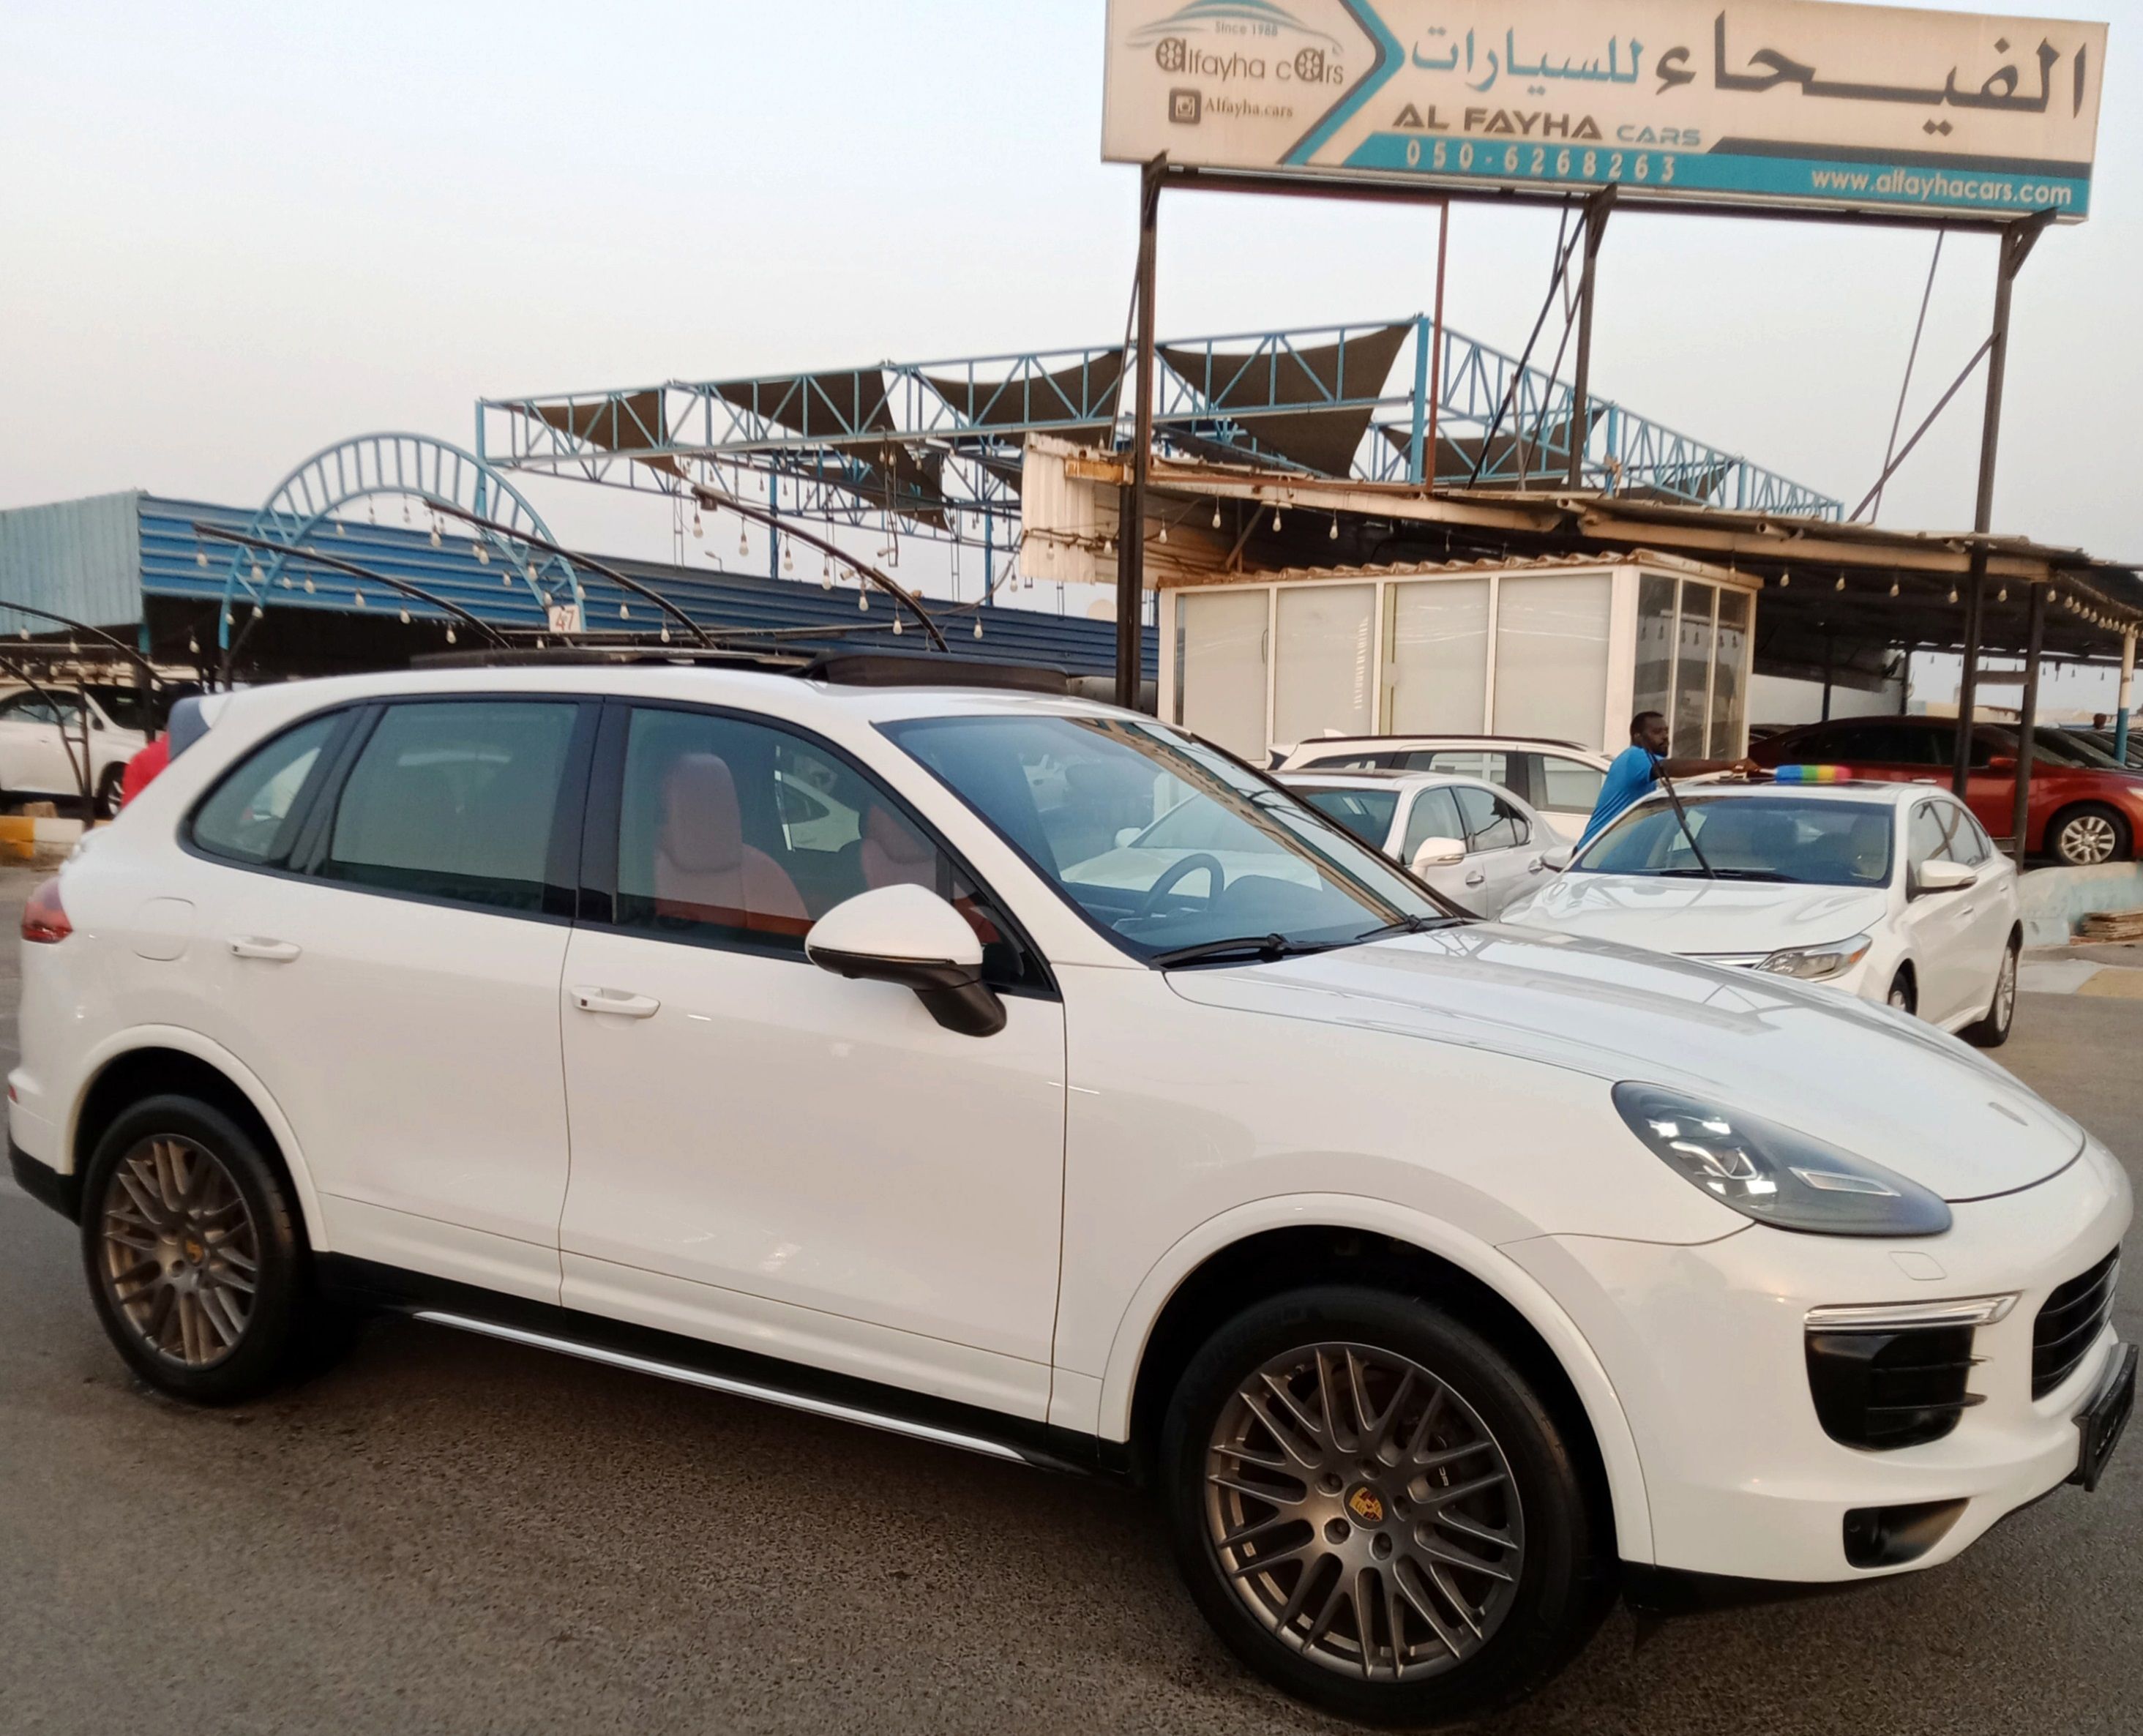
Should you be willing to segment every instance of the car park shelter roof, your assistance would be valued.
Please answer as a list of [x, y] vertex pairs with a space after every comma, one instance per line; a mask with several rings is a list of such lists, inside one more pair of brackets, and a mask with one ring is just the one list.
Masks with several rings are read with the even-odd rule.
[[[1340, 564], [1382, 565], [1428, 560], [1506, 561], [1561, 555], [1612, 560], [1645, 552], [1701, 561], [1762, 579], [1757, 655], [1769, 665], [1858, 667], [1872, 675], [1896, 650], [1958, 650], [1964, 641], [1965, 605], [1976, 548], [1985, 554], [1983, 652], [2022, 656], [2028, 646], [2028, 586], [2049, 587], [2043, 652], [2058, 658], [2112, 659], [2124, 634], [2143, 629], [2143, 581], [2134, 566], [2021, 537], [1895, 530], [1824, 518], [1700, 506], [1591, 491], [1443, 488], [1317, 479], [1257, 467], [1155, 459], [1146, 554], [1150, 581], [1162, 588], [1225, 581], [1280, 569]], [[1124, 455], [1094, 451], [1067, 463], [1070, 476], [1105, 487], [1128, 482], [1130, 465]]]
[[[243, 532], [253, 510], [129, 492], [0, 512], [0, 596], [105, 628], [146, 629], [156, 656], [176, 663], [214, 660], [217, 612], [225, 607], [230, 547], [197, 536], [195, 523]], [[415, 652], [438, 650], [448, 616], [418, 601], [290, 555], [245, 645], [255, 664], [282, 674], [393, 666]], [[879, 593], [860, 612], [856, 589], [621, 559], [606, 563], [659, 592], [709, 631], [762, 636], [784, 650], [929, 650], [911, 617], [895, 639], [890, 599]], [[407, 524], [396, 505], [380, 503], [381, 522], [344, 519], [314, 540], [322, 553], [418, 586], [502, 629], [539, 630], [544, 624], [527, 590], [494, 557], [480, 563], [473, 538], [442, 533], [435, 547], [421, 507]], [[970, 606], [946, 625], [951, 657], [1050, 665], [1081, 675], [1108, 675], [1114, 669], [1114, 624], [1008, 606]], [[589, 570], [580, 571], [589, 629], [651, 633], [662, 623], [655, 607]], [[0, 631], [51, 636], [52, 626], [0, 610]], [[1149, 629], [1144, 650], [1148, 675], [1154, 670], [1155, 639]], [[235, 609], [250, 615], [251, 600], [240, 596]], [[926, 599], [935, 614], [954, 606]]]

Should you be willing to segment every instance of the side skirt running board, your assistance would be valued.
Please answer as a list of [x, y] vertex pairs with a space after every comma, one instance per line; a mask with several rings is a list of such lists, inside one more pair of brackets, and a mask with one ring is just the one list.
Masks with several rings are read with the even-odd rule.
[[413, 1318], [810, 1414], [874, 1428], [1013, 1462], [1030, 1463], [1029, 1455], [1001, 1442], [699, 1369], [490, 1321], [430, 1308], [418, 1308], [411, 1314]]
[[1119, 1478], [1136, 1476], [1130, 1446], [982, 1407], [584, 1311], [512, 1295], [365, 1259], [329, 1254], [315, 1257], [316, 1273], [324, 1294], [361, 1308], [392, 1313], [502, 1342], [523, 1345], [713, 1392], [1047, 1470]]

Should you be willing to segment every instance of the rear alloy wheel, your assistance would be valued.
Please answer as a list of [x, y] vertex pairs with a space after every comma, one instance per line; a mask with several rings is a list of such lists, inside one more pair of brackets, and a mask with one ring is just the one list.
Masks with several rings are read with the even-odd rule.
[[99, 782], [92, 807], [92, 818], [107, 820], [115, 817], [120, 809], [124, 775], [124, 765], [114, 764], [107, 768]]
[[2077, 867], [2097, 865], [2127, 858], [2130, 850], [2127, 828], [2120, 814], [2102, 804], [2091, 804], [2068, 809], [2055, 818], [2049, 832], [2049, 849], [2063, 865]]
[[1253, 1668], [1288, 1691], [1334, 1712], [1374, 1722], [1419, 1724], [1472, 1715], [1530, 1692], [1576, 1652], [1605, 1611], [1608, 1580], [1569, 1442], [1517, 1371], [1489, 1345], [1428, 1304], [1373, 1290], [1304, 1290], [1256, 1307], [1217, 1334], [1185, 1372], [1167, 1422], [1162, 1461], [1175, 1550], [1193, 1595], [1221, 1635]]
[[1960, 1032], [1966, 1041], [1982, 1048], [1999, 1047], [2009, 1039], [2017, 999], [2020, 943], [2013, 936], [2005, 949], [1987, 1014]]
[[256, 1397], [278, 1380], [309, 1309], [302, 1233], [285, 1182], [245, 1131], [215, 1107], [192, 1098], [169, 1096], [146, 1100], [121, 1115], [100, 1141], [84, 1175], [83, 1254], [94, 1300], [107, 1334], [136, 1373], [167, 1394], [205, 1404], [235, 1402]]

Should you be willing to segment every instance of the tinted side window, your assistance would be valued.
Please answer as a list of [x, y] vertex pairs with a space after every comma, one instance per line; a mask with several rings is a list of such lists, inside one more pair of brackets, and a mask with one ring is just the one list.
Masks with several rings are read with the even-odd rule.
[[1972, 866], [1981, 865], [1995, 853], [1991, 838], [1974, 817], [1966, 811], [1960, 810], [1960, 816], [1952, 836], [1952, 848], [1957, 859]]
[[191, 828], [192, 843], [208, 853], [257, 866], [281, 862], [293, 841], [288, 824], [300, 794], [340, 720], [333, 716], [313, 720], [270, 741], [230, 771], [195, 813]]
[[803, 957], [804, 933], [827, 910], [864, 892], [898, 884], [919, 884], [948, 899], [983, 941], [986, 979], [1007, 987], [1044, 980], [993, 905], [883, 788], [843, 759], [785, 730], [755, 722], [703, 713], [647, 708], [631, 712], [619, 799], [616, 924], [666, 937]]
[[1944, 855], [1948, 844], [1948, 830], [1933, 803], [1921, 803], [1913, 809], [1908, 829], [1908, 864], [1913, 869]]
[[1487, 790], [1462, 785], [1453, 791], [1467, 828], [1466, 836], [1469, 853], [1513, 848], [1524, 842], [1528, 829], [1514, 809]]
[[1430, 838], [1448, 838], [1464, 842], [1465, 830], [1449, 789], [1433, 789], [1419, 792], [1410, 811], [1401, 853], [1403, 860], [1410, 864], [1416, 852]]
[[1536, 805], [1553, 812], [1589, 814], [1596, 804], [1605, 773], [1585, 762], [1543, 754], [1539, 757], [1542, 799]]
[[564, 702], [479, 700], [397, 704], [386, 708], [344, 784], [319, 874], [364, 886], [511, 909], [542, 909], [550, 841], [577, 707]]
[[1406, 756], [1407, 769], [1468, 776], [1510, 787], [1512, 772], [1510, 754], [1499, 751], [1447, 749], [1431, 751], [1416, 751]]

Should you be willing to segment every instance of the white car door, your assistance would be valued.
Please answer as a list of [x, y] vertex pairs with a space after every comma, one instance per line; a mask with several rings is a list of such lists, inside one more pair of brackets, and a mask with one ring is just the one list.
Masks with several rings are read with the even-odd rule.
[[1962, 894], [1967, 977], [1963, 1003], [1977, 1009], [1989, 1000], [2017, 916], [2018, 890], [2014, 862], [1997, 850], [1970, 812], [1949, 797], [1940, 802], [1950, 829], [1948, 849], [1950, 858], [1972, 868], [1979, 878]]
[[[298, 726], [242, 764], [200, 809], [172, 895], [191, 903], [205, 1005], [190, 1016], [255, 1072], [295, 1129], [334, 1251], [555, 1303], [558, 1293], [557, 1219], [565, 1194], [568, 1150], [557, 1001], [571, 917], [578, 804], [597, 708], [572, 700], [403, 700]], [[293, 816], [291, 799], [316, 769], [336, 788], [306, 795], [310, 811]]]
[[1907, 823], [1907, 903], [1898, 922], [1908, 935], [1915, 967], [1918, 1016], [1931, 1022], [1943, 1023], [1963, 1009], [1974, 993], [1984, 990], [1969, 937], [1977, 911], [1972, 899], [1975, 887], [1941, 892], [1923, 888], [1920, 872], [1930, 860], [1948, 859], [1949, 832], [1946, 815], [1953, 805], [1947, 798], [1930, 797], [1913, 804]]
[[[1464, 843], [1465, 826], [1449, 786], [1439, 785], [1417, 789], [1406, 816], [1403, 834], [1395, 854], [1403, 864], [1412, 868], [1415, 854], [1429, 838], [1449, 838]], [[1467, 910], [1487, 915], [1478, 889], [1466, 883], [1474, 867], [1464, 862], [1418, 870], [1420, 877], [1435, 890]]]
[[[767, 720], [698, 710], [616, 703], [608, 707], [591, 789], [583, 913], [568, 950], [562, 1003], [573, 1168], [560, 1232], [567, 1304], [1037, 1419], [1047, 1412], [1060, 1240], [1065, 1104], [1063, 1011], [1040, 965], [989, 900], [884, 787], [830, 746]], [[815, 918], [857, 893], [908, 882], [951, 897], [984, 937], [987, 975], [1004, 995], [1007, 1024], [985, 1039], [943, 1028], [908, 988], [829, 975], [804, 957], [803, 937]], [[850, 842], [782, 793], [801, 786], [862, 819]]]
[[61, 698], [57, 702], [27, 690], [13, 695], [0, 707], [0, 789], [48, 795], [79, 794], [80, 781], [76, 770], [82, 717], [78, 701]]
[[1485, 916], [1495, 916], [1538, 880], [1542, 845], [1532, 838], [1533, 824], [1512, 801], [1497, 793], [1474, 784], [1458, 784], [1451, 791], [1464, 824], [1467, 853], [1463, 867], [1462, 899]]

